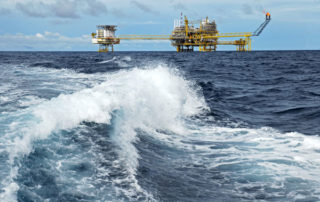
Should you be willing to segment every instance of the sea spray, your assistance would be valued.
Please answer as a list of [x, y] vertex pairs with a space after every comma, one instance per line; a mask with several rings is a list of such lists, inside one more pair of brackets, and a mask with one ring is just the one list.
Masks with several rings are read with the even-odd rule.
[[[97, 123], [110, 124], [112, 116], [116, 111], [121, 111], [120, 118], [116, 118], [117, 122], [114, 132], [113, 139], [115, 143], [119, 148], [120, 163], [126, 165], [128, 172], [128, 177], [127, 182], [132, 183], [131, 190], [124, 190], [119, 187], [120, 192], [126, 192], [127, 197], [132, 197], [138, 192], [144, 192], [135, 178], [139, 155], [136, 150], [133, 144], [137, 139], [135, 130], [139, 128], [148, 128], [174, 131], [178, 133], [184, 131], [183, 118], [200, 112], [207, 107], [202, 97], [198, 98], [198, 92], [194, 90], [194, 86], [182, 77], [176, 74], [176, 70], [167, 67], [163, 65], [156, 65], [155, 67], [137, 68], [127, 71], [120, 71], [116, 73], [108, 75], [107, 80], [91, 88], [81, 90], [71, 94], [62, 94], [48, 101], [44, 101], [25, 110], [26, 122], [20, 122], [24, 126], [19, 130], [15, 130], [16, 127], [9, 131], [11, 138], [5, 151], [9, 154], [8, 162], [11, 166], [11, 173], [16, 173], [18, 164], [15, 163], [23, 156], [28, 154], [33, 150], [33, 141], [47, 138], [53, 131], [65, 130], [73, 128], [84, 122], [93, 122]], [[14, 180], [16, 174], [12, 174], [6, 182], [2, 181], [4, 188], [4, 192], [0, 194], [2, 199], [6, 199], [13, 198], [12, 194], [16, 192], [18, 187]], [[152, 199], [151, 194], [145, 193], [147, 198]], [[13, 190], [9, 187], [16, 187]]]

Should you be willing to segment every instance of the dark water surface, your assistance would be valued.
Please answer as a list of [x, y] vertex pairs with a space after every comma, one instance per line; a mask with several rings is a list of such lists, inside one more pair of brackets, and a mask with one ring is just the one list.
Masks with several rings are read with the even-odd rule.
[[119, 52], [104, 54], [92, 52], [0, 52], [0, 178], [0, 201], [211, 201], [320, 201], [320, 51], [267, 51], [263, 52], [218, 52], [206, 53], [144, 52]]

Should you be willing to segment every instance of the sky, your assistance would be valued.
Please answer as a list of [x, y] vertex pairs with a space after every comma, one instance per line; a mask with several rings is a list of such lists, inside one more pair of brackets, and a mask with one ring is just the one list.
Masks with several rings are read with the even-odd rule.
[[[320, 0], [163, 0], [159, 1], [147, 0], [0, 0], [0, 51], [95, 51], [99, 47], [91, 43], [91, 33], [96, 31], [96, 25], [106, 24], [119, 26], [116, 35], [123, 34], [170, 34], [173, 28], [174, 19], [180, 18], [180, 12], [187, 16], [189, 20], [195, 20], [202, 19], [208, 16], [210, 20], [216, 20], [219, 33], [230, 32], [253, 32], [265, 19], [264, 12], [269, 10], [272, 18], [271, 22], [260, 36], [252, 38], [252, 50], [320, 50]], [[176, 49], [170, 45], [170, 41], [128, 41], [122, 40], [119, 45], [115, 45], [115, 50], [124, 51], [157, 51], [172, 51]], [[217, 50], [235, 50], [234, 46], [219, 46]]]

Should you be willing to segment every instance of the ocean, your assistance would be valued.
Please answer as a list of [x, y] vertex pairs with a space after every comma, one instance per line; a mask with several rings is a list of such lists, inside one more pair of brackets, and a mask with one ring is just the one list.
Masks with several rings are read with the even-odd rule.
[[187, 53], [165, 52], [121, 52], [107, 53], [85, 52], [0, 52], [0, 201], [8, 202], [17, 201], [184, 201], [320, 201], [320, 51], [267, 51], [235, 52], [231, 52]]

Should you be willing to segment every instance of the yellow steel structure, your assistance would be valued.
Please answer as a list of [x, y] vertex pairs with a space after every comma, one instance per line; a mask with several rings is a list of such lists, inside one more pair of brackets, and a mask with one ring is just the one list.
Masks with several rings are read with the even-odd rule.
[[170, 35], [135, 35], [131, 34], [129, 35], [120, 35], [117, 37], [121, 40], [170, 40]]
[[[97, 33], [92, 33], [92, 42], [100, 45], [99, 52], [107, 52], [109, 47], [111, 46], [113, 51], [113, 44], [119, 44], [121, 40], [169, 40], [173, 43], [171, 44], [176, 47], [177, 52], [185, 52], [193, 51], [194, 47], [199, 47], [199, 51], [204, 52], [216, 51], [216, 47], [219, 45], [235, 45], [237, 51], [251, 51], [251, 37], [254, 36], [259, 36], [259, 35], [271, 20], [270, 14], [266, 16], [266, 21], [260, 25], [260, 27], [254, 32], [246, 32], [224, 33], [220, 33], [217, 31], [215, 22], [213, 21], [210, 22], [207, 18], [201, 21], [198, 21], [200, 27], [195, 27], [194, 24], [196, 21], [189, 22], [186, 16], [185, 16], [183, 25], [179, 20], [178, 26], [175, 25], [175, 27], [171, 34], [171, 35], [120, 35], [116, 37], [114, 34], [116, 26], [110, 25], [101, 25], [97, 26], [98, 28]], [[239, 38], [235, 40], [225, 41], [220, 41], [221, 38]]]
[[[228, 33], [218, 34], [214, 36], [208, 36], [202, 35], [202, 38], [207, 39], [213, 39], [231, 37], [245, 37], [244, 39], [240, 38], [242, 39], [231, 41], [218, 41], [210, 43], [211, 44], [198, 42], [196, 44], [194, 43], [187, 43], [187, 42], [180, 45], [189, 46], [199, 46], [199, 51], [212, 51], [212, 49], [207, 49], [207, 46], [212, 45], [236, 45], [238, 51], [250, 51], [251, 49], [251, 40], [250, 36], [252, 36], [252, 33], [246, 32], [242, 33]], [[176, 38], [175, 38], [170, 35], [135, 35], [131, 34], [133, 35], [120, 35], [119, 34], [118, 39], [123, 40], [169, 40], [178, 39]], [[177, 46], [177, 50], [181, 47]], [[182, 51], [178, 50], [176, 51], [180, 52]], [[199, 36], [197, 36], [198, 38], [199, 40]], [[195, 37], [192, 39], [196, 39]]]

